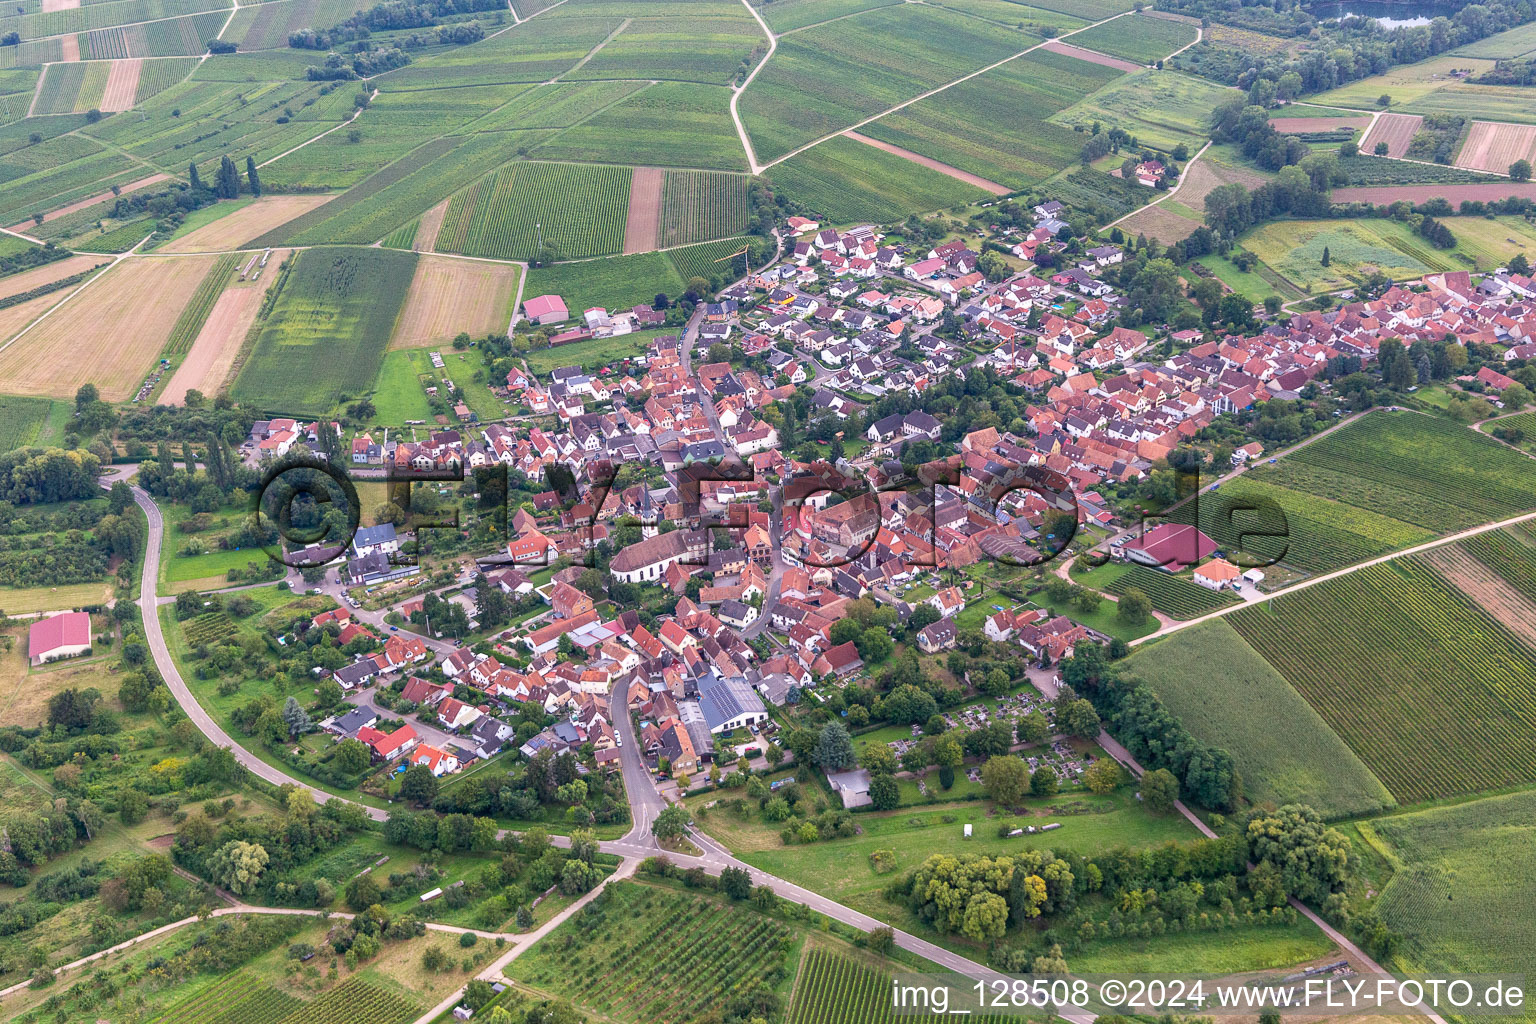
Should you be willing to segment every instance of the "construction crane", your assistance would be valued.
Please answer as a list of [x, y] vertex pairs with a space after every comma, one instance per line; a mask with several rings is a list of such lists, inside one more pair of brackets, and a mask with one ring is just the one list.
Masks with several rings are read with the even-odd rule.
[[723, 262], [734, 259], [739, 256], [747, 256], [748, 258], [744, 263], [746, 272], [746, 276], [750, 276], [750, 263], [749, 256], [750, 244], [745, 244], [741, 249], [726, 256], [712, 261], [715, 263]]

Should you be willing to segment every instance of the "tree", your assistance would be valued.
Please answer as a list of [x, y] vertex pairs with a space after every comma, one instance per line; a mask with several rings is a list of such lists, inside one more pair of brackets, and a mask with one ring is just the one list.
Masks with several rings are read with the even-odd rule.
[[297, 736], [306, 732], [312, 728], [312, 723], [309, 715], [299, 703], [295, 697], [289, 696], [284, 703], [281, 712], [281, 716], [290, 736]]
[[269, 860], [269, 855], [262, 845], [241, 840], [231, 840], [219, 848], [208, 861], [208, 869], [215, 884], [237, 895], [244, 895], [253, 891]]
[[872, 806], [877, 810], [887, 810], [894, 809], [900, 802], [899, 786], [893, 776], [887, 774], [875, 775], [871, 780], [868, 791]]
[[379, 885], [370, 874], [362, 874], [351, 880], [345, 889], [345, 899], [349, 908], [358, 913], [365, 911], [370, 907], [382, 902], [383, 894]]
[[1059, 788], [1059, 778], [1054, 768], [1049, 765], [1043, 765], [1030, 775], [1030, 792], [1037, 797], [1049, 797], [1055, 795]]
[[439, 788], [438, 780], [432, 773], [430, 768], [424, 764], [412, 764], [403, 775], [399, 791], [400, 798], [421, 805], [429, 804], [436, 799]]
[[1129, 587], [1119, 597], [1116, 614], [1117, 621], [1125, 625], [1138, 626], [1145, 624], [1152, 615], [1152, 603], [1150, 597], [1141, 588]]
[[851, 738], [846, 728], [839, 722], [830, 722], [823, 728], [811, 756], [813, 761], [825, 771], [840, 771], [856, 764], [856, 756]]
[[1095, 739], [1101, 730], [1101, 724], [1099, 716], [1091, 703], [1085, 699], [1079, 699], [1070, 703], [1059, 718], [1058, 723], [1062, 731], [1082, 739]]
[[1103, 795], [1113, 791], [1120, 784], [1121, 771], [1117, 763], [1108, 757], [1101, 757], [1090, 766], [1085, 773], [1085, 779], [1089, 789], [1096, 794]]
[[1041, 711], [1033, 711], [1019, 718], [1016, 728], [1017, 740], [1022, 743], [1032, 743], [1036, 744], [1044, 742], [1050, 736], [1050, 726], [1046, 717]]
[[118, 810], [121, 822], [126, 825], [133, 825], [142, 821], [148, 812], [148, 798], [142, 791], [130, 788], [120, 792], [118, 799]]
[[996, 803], [1006, 806], [1016, 805], [1022, 797], [1029, 782], [1029, 770], [1024, 761], [1016, 755], [994, 755], [986, 762], [982, 772], [982, 782], [990, 798]]
[[1171, 812], [1179, 797], [1179, 784], [1177, 779], [1168, 769], [1157, 769], [1142, 776], [1140, 792], [1144, 805], [1155, 814], [1165, 814]]
[[257, 167], [252, 156], [247, 156], [246, 171], [252, 197], [259, 197], [262, 193], [262, 188], [258, 173]]
[[660, 839], [681, 839], [688, 833], [689, 813], [681, 804], [670, 804], [657, 815], [652, 824], [652, 834]]
[[1321, 266], [1328, 267], [1331, 262], [1331, 256], [1329, 247], [1325, 245], [1321, 257], [1320, 262]]
[[1513, 182], [1524, 182], [1530, 180], [1532, 173], [1532, 166], [1530, 161], [1526, 159], [1518, 159], [1508, 166], [1508, 173]]
[[195, 162], [191, 162], [188, 169], [190, 189], [194, 192], [206, 190], [200, 178]]
[[888, 955], [894, 947], [894, 930], [889, 926], [880, 926], [870, 930], [865, 936], [865, 944], [867, 948], [881, 955]]
[[1328, 827], [1311, 807], [1303, 805], [1286, 805], [1274, 813], [1250, 819], [1247, 831], [1250, 853], [1256, 864], [1271, 866], [1277, 870], [1288, 894], [1307, 901], [1318, 901], [1342, 889], [1349, 876], [1352, 858], [1349, 842], [1338, 830]]
[[897, 758], [891, 747], [884, 743], [870, 743], [859, 756], [859, 764], [873, 776], [894, 774], [897, 769]]
[[719, 880], [720, 890], [733, 900], [743, 900], [751, 896], [752, 884], [750, 875], [746, 870], [732, 867], [727, 867], [722, 870]]
[[368, 747], [356, 739], [347, 739], [337, 746], [334, 760], [338, 769], [348, 775], [357, 775], [368, 767], [371, 759]]

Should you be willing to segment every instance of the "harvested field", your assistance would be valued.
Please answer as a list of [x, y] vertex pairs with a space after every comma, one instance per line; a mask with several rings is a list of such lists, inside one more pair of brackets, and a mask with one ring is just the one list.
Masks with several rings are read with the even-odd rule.
[[650, 167], [636, 167], [633, 171], [623, 250], [624, 254], [640, 253], [656, 248], [665, 173], [662, 169]]
[[[245, 339], [255, 321], [265, 294], [278, 277], [274, 271], [255, 281], [234, 282], [219, 296], [186, 356], [174, 373], [158, 401], [170, 405], [183, 405], [188, 390], [196, 389], [211, 397], [221, 389], [228, 377]], [[269, 266], [276, 267], [288, 254], [280, 250], [269, 261]]]
[[1491, 614], [1513, 633], [1532, 646], [1536, 646], [1536, 603], [1512, 588], [1503, 578], [1464, 550], [1460, 543], [1433, 549], [1423, 557], [1441, 576], [1469, 597], [1474, 604]]
[[80, 4], [79, 0], [42, 0], [41, 10], [45, 13], [78, 8]]
[[68, 34], [60, 38], [62, 53], [61, 60], [67, 62], [80, 60], [79, 43], [78, 34]]
[[262, 197], [163, 245], [158, 251], [173, 253], [213, 252], [239, 248], [246, 242], [329, 201], [329, 195], [284, 195]]
[[139, 57], [113, 61], [99, 108], [104, 112], [118, 112], [130, 109], [134, 104], [138, 89], [143, 60]]
[[1130, 237], [1143, 234], [1166, 245], [1186, 238], [1202, 223], [1190, 219], [1169, 208], [1166, 202], [1139, 211], [1118, 225]]
[[[118, 196], [110, 191], [69, 204], [44, 214], [44, 222], [68, 215], [96, 204], [114, 200]], [[159, 173], [124, 184], [120, 190], [122, 195], [127, 195], [139, 189], [151, 186], [170, 179], [171, 175]], [[35, 226], [34, 221], [28, 220], [12, 226], [9, 230], [22, 233], [26, 233]]]
[[71, 297], [44, 320], [0, 349], [0, 392], [69, 398], [83, 383], [95, 383], [104, 401], [122, 401], [132, 396], [165, 343], [181, 311], [215, 262], [217, 257], [167, 259], [131, 257], [91, 281], [82, 293], [64, 292]]
[[1186, 168], [1177, 193], [1177, 198], [1180, 203], [1197, 211], [1204, 212], [1204, 198], [1217, 187], [1226, 184], [1239, 183], [1250, 189], [1255, 188], [1269, 180], [1268, 176], [1254, 169], [1229, 165], [1212, 159], [1208, 152], [1205, 156], [1191, 162]]
[[391, 349], [416, 348], [444, 344], [461, 332], [467, 332], [473, 337], [506, 333], [521, 269], [514, 265], [474, 261], [436, 256], [423, 256], [419, 262], [389, 345]]
[[1506, 173], [1511, 164], [1522, 159], [1529, 161], [1536, 158], [1536, 125], [1522, 125], [1473, 120], [1468, 137], [1455, 162], [1456, 166], [1478, 170]]
[[[105, 261], [102, 257], [79, 255], [5, 277], [0, 279], [0, 299], [20, 294], [88, 270]], [[61, 293], [54, 298], [63, 297]]]
[[1388, 204], [1403, 199], [1416, 204], [1442, 196], [1454, 205], [1469, 200], [1488, 202], [1513, 196], [1536, 200], [1536, 182], [1517, 183], [1516, 182], [1478, 184], [1408, 185], [1352, 187], [1336, 189], [1331, 193], [1332, 203], [1366, 202], [1376, 204]]
[[1011, 191], [1009, 187], [903, 148], [851, 130], [843, 133], [850, 138], [911, 161], [997, 195], [1004, 195]]
[[61, 290], [12, 306], [0, 310], [0, 344], [10, 338], [41, 314], [57, 304], [71, 292], [70, 288]]
[[1286, 117], [1270, 118], [1270, 124], [1275, 130], [1283, 135], [1325, 131], [1346, 128], [1360, 131], [1370, 126], [1371, 118], [1365, 115], [1351, 116], [1323, 117]]
[[1423, 122], [1423, 116], [1383, 112], [1360, 143], [1361, 152], [1373, 154], [1378, 143], [1386, 142], [1388, 149], [1386, 155], [1393, 158], [1405, 158], [1411, 142]]
[[411, 248], [421, 252], [431, 252], [435, 248], [437, 237], [443, 222], [449, 203], [448, 198], [421, 215]]
[[1144, 66], [1131, 61], [1075, 46], [1062, 41], [1052, 40], [1043, 44], [1042, 49], [1073, 57], [1101, 65], [1125, 71], [1138, 71]]

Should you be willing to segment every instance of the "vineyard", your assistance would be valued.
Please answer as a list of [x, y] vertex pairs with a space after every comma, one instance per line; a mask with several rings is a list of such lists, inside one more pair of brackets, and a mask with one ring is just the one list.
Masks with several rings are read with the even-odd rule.
[[702, 171], [676, 171], [667, 173], [664, 179], [660, 225], [655, 245], [664, 248], [738, 234], [746, 228], [749, 212], [747, 198], [749, 179], [743, 175]]
[[134, 103], [140, 103], [182, 81], [197, 65], [197, 58], [169, 58], [145, 61], [141, 67], [137, 90]]
[[214, 644], [237, 635], [237, 628], [227, 614], [221, 610], [203, 613], [188, 621], [183, 628], [183, 635], [189, 645], [194, 647]]
[[727, 259], [747, 245], [749, 240], [745, 238], [733, 238], [675, 249], [664, 254], [675, 266], [684, 284], [694, 276], [710, 279], [733, 280], [745, 274], [745, 256]]
[[[398, 994], [355, 978], [306, 1005], [301, 1005], [284, 1018], [274, 1020], [273, 1024], [404, 1024], [418, 1017], [420, 1007]], [[238, 1024], [266, 1024], [241, 1015]]]
[[1283, 460], [1276, 475], [1267, 479], [1444, 533], [1507, 518], [1536, 507], [1536, 462], [1494, 440], [1446, 420], [1408, 413], [1374, 413], [1304, 448]]
[[[773, 988], [786, 974], [793, 932], [771, 918], [703, 897], [631, 883], [612, 885], [595, 905], [596, 922], [579, 916], [562, 924], [555, 934], [508, 967], [519, 979], [545, 992], [567, 996], [615, 1021], [672, 1024], [694, 1020], [714, 1005], [760, 987]], [[624, 921], [624, 928], [601, 927], [607, 918]], [[664, 958], [655, 955], [662, 947], [669, 952]]]
[[1182, 577], [1175, 576], [1165, 571], [1140, 565], [1132, 565], [1127, 572], [1104, 588], [1112, 594], [1123, 595], [1129, 587], [1139, 589], [1151, 598], [1153, 606], [1177, 619], [1189, 619], [1238, 602], [1240, 599], [1231, 593], [1213, 591]]
[[769, 176], [776, 187], [813, 211], [837, 223], [860, 221], [896, 221], [913, 211], [934, 211], [972, 202], [986, 193], [949, 175], [840, 135], [770, 168]]
[[237, 972], [223, 978], [205, 990], [176, 1004], [150, 1024], [281, 1024], [308, 1007], [303, 1002], [261, 982], [247, 972]]
[[[231, 253], [220, 257], [201, 282], [188, 303], [182, 310], [167, 340], [162, 355], [168, 357], [183, 355], [188, 351], [201, 330], [219, 296], [224, 290], [242, 259], [241, 254]], [[139, 229], [138, 233], [142, 236], [143, 230]]]
[[1492, 571], [1512, 588], [1531, 600], [1536, 602], [1536, 545], [1528, 533], [1517, 527], [1511, 530], [1486, 532], [1461, 542], [1459, 546]]
[[[892, 980], [890, 976], [847, 957], [816, 947], [805, 954], [792, 1003], [786, 1018], [786, 1024], [891, 1024], [910, 1021], [914, 1024], [935, 1024], [948, 1018], [943, 1015], [925, 1015], [908, 1012], [897, 1013], [892, 1004]], [[1020, 1019], [1015, 1016], [972, 1015], [967, 1019], [978, 1024], [1001, 1024], [1005, 1021]]]
[[486, 257], [524, 259], [538, 255], [540, 238], [562, 258], [576, 258], [616, 252], [622, 248], [632, 172], [628, 167], [520, 162], [506, 166], [453, 196], [437, 240], [437, 250]]
[[1536, 781], [1536, 655], [1488, 614], [1419, 559], [1411, 558], [1371, 567], [1262, 605], [1238, 610], [1227, 621], [1297, 688], [1401, 802], [1412, 802]]

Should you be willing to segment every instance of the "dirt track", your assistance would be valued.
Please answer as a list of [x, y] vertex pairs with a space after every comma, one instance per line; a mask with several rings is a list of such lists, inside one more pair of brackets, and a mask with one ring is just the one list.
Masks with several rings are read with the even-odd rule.
[[113, 61], [100, 105], [102, 112], [118, 112], [130, 109], [133, 105], [137, 93], [142, 65], [142, 58], [130, 58]]
[[1457, 545], [1449, 545], [1427, 553], [1424, 557], [1440, 574], [1469, 597], [1477, 606], [1485, 610], [1505, 626], [1528, 643], [1536, 645], [1536, 605], [1511, 588], [1509, 584]]
[[421, 215], [412, 248], [419, 252], [432, 252], [435, 248], [436, 240], [444, 220], [449, 200], [445, 199]]
[[844, 133], [849, 138], [904, 158], [920, 165], [965, 182], [995, 195], [1003, 195], [1011, 191], [1009, 187], [895, 145], [850, 130]]
[[656, 248], [659, 226], [665, 172], [658, 168], [636, 167], [633, 171], [623, 253], [630, 254], [649, 251]]
[[62, 60], [66, 62], [80, 61], [78, 34], [69, 34], [61, 37]]
[[1536, 126], [1482, 121], [1474, 121], [1465, 144], [1455, 162], [1455, 166], [1506, 174], [1510, 165], [1519, 159], [1536, 160]]
[[1127, 71], [1134, 71], [1142, 69], [1143, 65], [1116, 57], [1079, 47], [1057, 40], [1052, 40], [1043, 44], [1040, 48], [1105, 66]]
[[1386, 155], [1393, 158], [1406, 158], [1410, 143], [1422, 124], [1424, 118], [1419, 115], [1385, 113], [1380, 115], [1375, 124], [1361, 141], [1359, 145], [1361, 153], [1374, 154], [1377, 143], [1385, 142], [1388, 147]]

